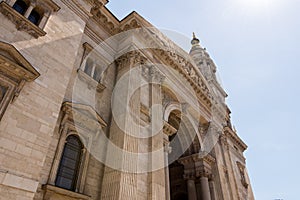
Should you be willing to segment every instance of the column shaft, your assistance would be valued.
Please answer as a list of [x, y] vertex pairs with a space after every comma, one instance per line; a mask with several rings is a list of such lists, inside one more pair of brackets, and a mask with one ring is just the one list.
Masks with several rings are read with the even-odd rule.
[[169, 175], [168, 160], [168, 153], [169, 155], [168, 148], [168, 144], [166, 144], [165, 149], [165, 153], [164, 151], [165, 155], [164, 154], [165, 158], [165, 186], [166, 200], [170, 200], [170, 188]]
[[215, 185], [213, 180], [209, 180], [209, 186], [211, 194], [211, 200], [216, 200], [217, 198], [216, 194]]
[[203, 177], [200, 178], [201, 186], [202, 200], [211, 200], [210, 191], [209, 185], [208, 178], [203, 176]]
[[189, 200], [197, 200], [197, 196], [195, 184], [194, 180], [191, 179], [187, 180], [187, 182], [188, 196]]
[[33, 4], [32, 6], [31, 4], [25, 13], [24, 16], [24, 17], [28, 18], [30, 14], [34, 8]]

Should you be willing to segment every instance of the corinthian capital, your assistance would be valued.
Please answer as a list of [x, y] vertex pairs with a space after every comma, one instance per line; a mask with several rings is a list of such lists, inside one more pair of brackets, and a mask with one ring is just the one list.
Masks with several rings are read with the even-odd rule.
[[137, 51], [130, 51], [116, 59], [116, 63], [118, 68], [118, 70], [120, 70], [127, 67], [132, 67], [140, 65], [144, 65], [146, 63], [147, 59], [141, 52]]
[[165, 80], [165, 76], [153, 65], [149, 64], [150, 65], [146, 65], [142, 66], [142, 74], [145, 79], [151, 82], [160, 83], [160, 84]]

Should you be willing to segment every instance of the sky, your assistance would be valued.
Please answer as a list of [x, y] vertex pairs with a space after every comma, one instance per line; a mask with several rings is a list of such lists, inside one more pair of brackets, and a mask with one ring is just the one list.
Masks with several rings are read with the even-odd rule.
[[222, 84], [229, 96], [227, 102], [232, 112], [232, 120], [241, 138], [246, 142], [249, 147], [245, 154], [247, 159], [247, 165], [256, 200], [272, 200], [276, 199], [293, 200], [299, 200], [300, 178], [300, 151], [298, 147], [300, 139], [299, 133], [300, 93], [300, 68], [299, 64], [300, 52], [300, 0], [190, 0], [186, 1], [172, 0], [117, 0], [110, 0], [107, 6], [120, 20], [131, 12], [136, 11], [147, 20], [159, 29], [165, 29], [178, 32], [187, 38], [191, 38], [192, 32], [195, 32], [203, 47], [205, 47], [216, 64]]

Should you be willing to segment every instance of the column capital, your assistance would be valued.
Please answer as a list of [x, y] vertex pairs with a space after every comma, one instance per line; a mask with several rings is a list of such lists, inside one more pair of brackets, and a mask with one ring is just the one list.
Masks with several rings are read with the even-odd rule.
[[143, 54], [139, 51], [134, 50], [126, 53], [117, 58], [115, 62], [116, 62], [118, 70], [120, 71], [121, 70], [124, 68], [128, 67], [132, 67], [140, 65], [144, 65], [146, 63], [147, 59]]
[[151, 64], [146, 64], [148, 65], [143, 65], [142, 68], [142, 75], [147, 81], [157, 83], [161, 83], [159, 84], [163, 83], [166, 77], [162, 74], [163, 73], [159, 71], [155, 65]]
[[205, 177], [209, 178], [211, 176], [212, 172], [212, 167], [215, 162], [215, 158], [208, 154], [206, 156], [202, 156], [198, 154], [195, 154], [193, 158], [195, 160], [195, 164], [196, 176], [199, 177]]
[[185, 157], [179, 158], [178, 161], [180, 164], [184, 165], [185, 168], [190, 165], [193, 165], [194, 163], [194, 161], [193, 156], [187, 156]]

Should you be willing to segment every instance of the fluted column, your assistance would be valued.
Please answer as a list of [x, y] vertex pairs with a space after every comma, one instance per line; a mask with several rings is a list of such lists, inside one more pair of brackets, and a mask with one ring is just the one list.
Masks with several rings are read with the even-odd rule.
[[170, 186], [169, 175], [168, 160], [168, 156], [170, 152], [171, 154], [171, 147], [169, 145], [168, 136], [164, 134], [164, 150], [165, 156], [164, 154], [165, 160], [165, 188], [166, 200], [170, 200]]
[[[132, 51], [123, 55], [116, 60], [117, 68], [117, 80], [119, 85], [118, 92], [113, 98], [112, 109], [115, 112], [111, 121], [109, 139], [115, 145], [108, 145], [107, 151], [106, 162], [109, 165], [105, 167], [101, 196], [101, 200], [130, 199], [138, 199], [138, 189], [139, 185], [138, 180], [140, 175], [137, 170], [142, 167], [147, 166], [148, 162], [147, 160], [139, 160], [138, 154], [140, 150], [139, 145], [140, 138], [137, 137], [140, 131], [139, 121], [133, 121], [132, 115], [136, 116], [137, 119], [140, 119], [140, 90], [138, 90], [134, 93], [136, 86], [139, 86], [140, 80], [138, 71], [131, 70], [144, 63], [146, 58], [138, 51]], [[145, 189], [143, 192], [147, 192]]]

